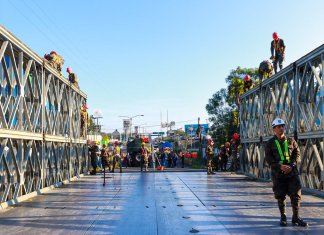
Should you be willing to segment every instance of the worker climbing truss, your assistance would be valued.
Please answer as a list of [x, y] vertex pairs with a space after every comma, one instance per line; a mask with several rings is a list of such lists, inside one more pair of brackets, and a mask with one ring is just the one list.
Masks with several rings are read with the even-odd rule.
[[243, 171], [248, 174], [252, 174], [260, 178], [270, 179], [270, 169], [265, 162], [264, 149], [266, 141], [272, 137], [273, 133], [271, 125], [272, 121], [277, 117], [284, 119], [286, 123], [286, 135], [297, 138], [301, 151], [301, 160], [299, 167], [303, 186], [311, 189], [324, 190], [324, 171], [323, 167], [324, 145], [324, 83], [323, 78], [324, 68], [324, 44], [319, 47], [268, 79], [262, 81], [260, 85], [255, 87], [244, 94], [240, 98], [240, 130], [242, 147], [241, 164]]
[[45, 61], [4, 28], [0, 25], [0, 139], [0, 204], [21, 196], [78, 176], [87, 170], [87, 159], [88, 153], [86, 141], [80, 134], [80, 108], [86, 101], [86, 95], [77, 88], [72, 85]]

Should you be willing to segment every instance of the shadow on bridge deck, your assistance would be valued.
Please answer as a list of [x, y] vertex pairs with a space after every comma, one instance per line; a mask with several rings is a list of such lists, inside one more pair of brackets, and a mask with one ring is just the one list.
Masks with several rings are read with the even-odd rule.
[[[290, 225], [285, 228], [278, 227], [278, 209], [271, 190], [271, 184], [252, 180], [244, 176], [222, 172], [208, 177], [205, 172], [194, 171], [190, 172], [162, 172], [158, 174], [129, 171], [123, 174], [113, 173], [106, 174], [107, 185], [102, 187], [103, 175], [85, 176], [79, 180], [36, 197], [0, 212], [0, 234], [125, 234], [129, 235], [144, 234], [208, 234], [324, 234], [324, 199], [308, 195], [303, 196], [301, 216], [310, 224], [310, 228], [297, 228]], [[291, 214], [290, 206], [286, 210], [290, 222]]]

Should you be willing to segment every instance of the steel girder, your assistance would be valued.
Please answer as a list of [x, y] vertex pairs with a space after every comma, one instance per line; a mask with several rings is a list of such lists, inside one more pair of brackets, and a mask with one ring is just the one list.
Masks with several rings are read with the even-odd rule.
[[81, 91], [72, 85], [46, 62], [0, 25], [0, 145], [0, 203], [10, 200], [71, 178], [87, 171], [88, 161], [88, 151], [85, 139], [80, 136], [80, 109], [82, 104], [86, 102], [87, 96]]
[[258, 86], [248, 91], [240, 97], [240, 130], [242, 146], [241, 157], [241, 166], [243, 171], [248, 174], [252, 174], [260, 178], [270, 179], [270, 170], [264, 160], [264, 149], [266, 141], [273, 136], [271, 124], [275, 117], [280, 117], [286, 121], [286, 134], [289, 136], [294, 136], [298, 141], [301, 151], [301, 160], [299, 166], [303, 186], [311, 189], [324, 190], [324, 171], [323, 166], [324, 146], [324, 85], [323, 81], [324, 65], [324, 44], [298, 60], [270, 78], [265, 80]]

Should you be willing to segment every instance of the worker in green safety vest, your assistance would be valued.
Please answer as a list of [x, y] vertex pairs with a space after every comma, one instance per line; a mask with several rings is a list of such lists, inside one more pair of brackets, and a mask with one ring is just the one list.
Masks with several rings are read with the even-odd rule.
[[280, 226], [287, 226], [287, 220], [285, 211], [286, 205], [285, 199], [287, 194], [290, 198], [293, 212], [292, 223], [295, 226], [307, 227], [309, 225], [299, 217], [299, 213], [301, 197], [301, 184], [297, 167], [297, 162], [300, 156], [300, 151], [297, 142], [292, 138], [285, 136], [285, 123], [281, 118], [276, 118], [272, 123], [272, 127], [275, 135], [267, 142], [265, 160], [270, 166], [273, 185], [273, 190], [275, 198], [278, 200], [278, 205], [281, 216], [280, 222]]

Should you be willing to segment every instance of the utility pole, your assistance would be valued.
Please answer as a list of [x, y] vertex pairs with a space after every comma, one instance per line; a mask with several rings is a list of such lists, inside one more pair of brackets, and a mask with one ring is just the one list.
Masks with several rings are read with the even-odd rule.
[[202, 152], [202, 139], [201, 130], [200, 121], [200, 117], [198, 117], [198, 125], [196, 133], [198, 135], [199, 141], [199, 147], [198, 160], [199, 158], [198, 163], [200, 163], [200, 165], [201, 165], [203, 161], [202, 157], [203, 159]]

